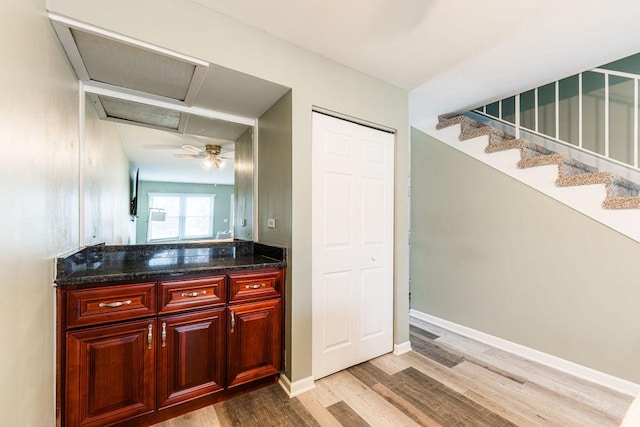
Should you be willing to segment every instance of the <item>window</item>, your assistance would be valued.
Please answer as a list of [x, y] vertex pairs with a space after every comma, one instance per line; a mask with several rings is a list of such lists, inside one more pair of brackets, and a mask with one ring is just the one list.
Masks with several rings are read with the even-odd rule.
[[[149, 211], [147, 241], [174, 240], [205, 238], [213, 237], [214, 204], [215, 194], [183, 194], [149, 193]], [[153, 214], [158, 211], [161, 215]]]

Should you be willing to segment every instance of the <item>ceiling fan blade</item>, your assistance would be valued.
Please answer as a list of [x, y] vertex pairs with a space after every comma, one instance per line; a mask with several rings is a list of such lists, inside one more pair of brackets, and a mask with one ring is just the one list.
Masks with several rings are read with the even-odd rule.
[[185, 144], [180, 147], [186, 150], [194, 153], [199, 154], [204, 152], [204, 150], [189, 144]]
[[200, 155], [190, 154], [173, 154], [174, 157], [181, 158], [193, 158], [198, 159], [204, 157]]

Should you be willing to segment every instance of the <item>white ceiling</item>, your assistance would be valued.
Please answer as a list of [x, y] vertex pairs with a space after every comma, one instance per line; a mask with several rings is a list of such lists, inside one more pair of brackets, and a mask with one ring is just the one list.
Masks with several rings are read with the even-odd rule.
[[232, 159], [225, 161], [225, 165], [218, 170], [214, 166], [209, 169], [203, 168], [203, 159], [177, 158], [172, 154], [193, 154], [181, 148], [182, 144], [189, 144], [204, 150], [206, 143], [214, 143], [222, 146], [221, 157], [233, 157], [234, 141], [215, 140], [208, 138], [192, 135], [187, 135], [144, 127], [118, 123], [116, 126], [124, 144], [125, 149], [134, 169], [140, 168], [140, 180], [149, 181], [220, 184], [233, 185], [234, 181], [234, 164]]
[[274, 0], [257, 2], [253, 0], [190, 0], [367, 74], [410, 91], [410, 114], [412, 124], [436, 114], [469, 108], [627, 56], [640, 50], [640, 26], [636, 23], [640, 15], [640, 3], [636, 0], [400, 0]]

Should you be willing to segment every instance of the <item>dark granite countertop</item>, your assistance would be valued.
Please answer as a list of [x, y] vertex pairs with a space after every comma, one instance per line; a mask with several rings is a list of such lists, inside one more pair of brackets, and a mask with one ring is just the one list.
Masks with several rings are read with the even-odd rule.
[[231, 270], [242, 270], [266, 268], [277, 268], [286, 266], [286, 248], [245, 241], [232, 242], [213, 242], [147, 245], [116, 245], [112, 246], [100, 245], [88, 247], [66, 257], [57, 259], [56, 286], [61, 286], [115, 282], [154, 280], [192, 275], [219, 274]]

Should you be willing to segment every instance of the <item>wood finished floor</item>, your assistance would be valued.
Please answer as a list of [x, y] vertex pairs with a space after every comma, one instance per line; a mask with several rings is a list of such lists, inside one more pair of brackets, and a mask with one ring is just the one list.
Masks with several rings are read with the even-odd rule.
[[425, 330], [411, 327], [410, 334], [413, 351], [400, 356], [389, 354], [353, 367], [317, 381], [315, 389], [290, 399], [277, 384], [185, 415], [156, 425], [157, 427], [242, 426], [455, 426], [618, 426], [633, 398], [598, 385], [593, 384], [439, 328], [430, 324]]

